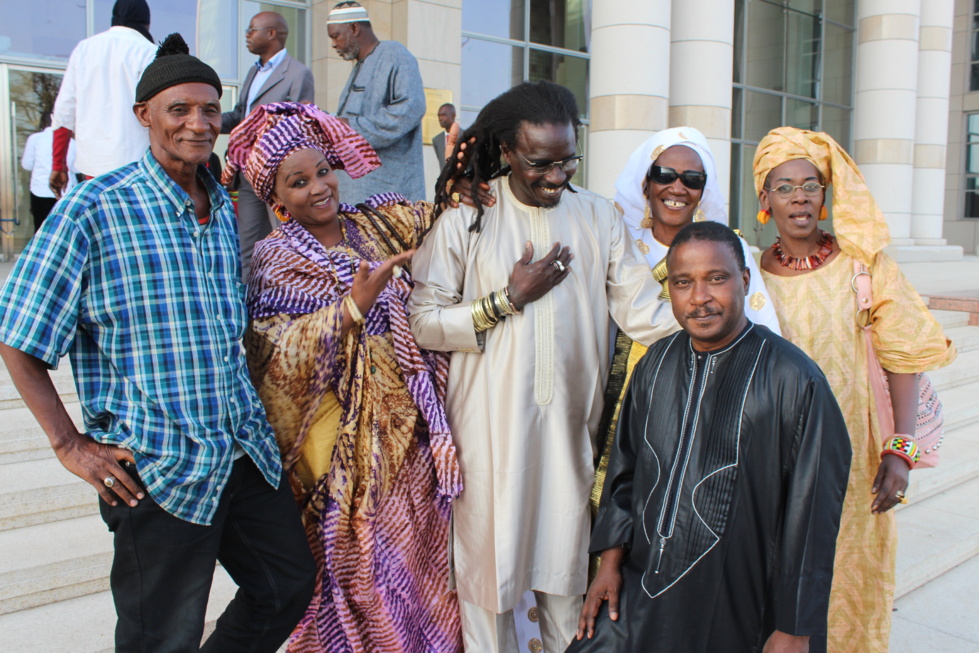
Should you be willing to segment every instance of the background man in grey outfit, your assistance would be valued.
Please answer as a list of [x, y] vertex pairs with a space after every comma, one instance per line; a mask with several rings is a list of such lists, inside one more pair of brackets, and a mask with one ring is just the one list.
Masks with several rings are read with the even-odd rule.
[[[259, 60], [250, 69], [241, 87], [238, 102], [233, 110], [222, 114], [221, 133], [229, 133], [257, 106], [286, 101], [313, 103], [314, 99], [314, 81], [310, 69], [289, 55], [285, 48], [289, 28], [283, 16], [274, 12], [260, 12], [253, 17], [246, 32], [246, 47], [251, 53], [259, 56]], [[247, 281], [254, 244], [272, 232], [275, 219], [264, 202], [257, 198], [243, 175], [238, 173], [231, 187], [238, 190], [238, 221], [241, 250], [243, 281]]]
[[334, 48], [343, 59], [356, 62], [341, 95], [336, 115], [346, 122], [366, 139], [375, 150], [383, 166], [355, 181], [342, 171], [337, 171], [341, 202], [356, 204], [377, 193], [398, 192], [415, 201], [425, 199], [425, 192], [421, 121], [426, 109], [424, 90], [416, 59], [403, 45], [395, 41], [379, 41], [373, 32], [366, 10], [356, 2], [340, 2], [330, 13], [327, 23], [327, 30]]

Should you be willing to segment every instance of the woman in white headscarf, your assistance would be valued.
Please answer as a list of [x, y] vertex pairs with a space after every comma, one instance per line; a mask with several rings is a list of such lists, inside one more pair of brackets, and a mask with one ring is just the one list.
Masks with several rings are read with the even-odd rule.
[[[677, 127], [660, 131], [648, 139], [634, 151], [616, 182], [615, 200], [621, 209], [631, 235], [645, 256], [657, 280], [663, 283], [664, 298], [668, 298], [665, 256], [675, 234], [692, 221], [710, 220], [728, 224], [724, 196], [719, 187], [714, 159], [706, 139], [700, 131], [691, 127]], [[777, 317], [748, 244], [742, 239], [745, 257], [751, 276], [751, 281], [745, 307], [748, 318], [754, 323], [764, 325], [776, 333], [780, 333]]]
[[[706, 139], [700, 131], [691, 127], [677, 127], [660, 131], [648, 139], [631, 154], [625, 168], [617, 179], [615, 200], [631, 235], [649, 264], [654, 278], [662, 284], [661, 298], [668, 299], [666, 254], [677, 232], [692, 221], [711, 220], [728, 224], [724, 198], [718, 183], [715, 162]], [[613, 361], [606, 389], [604, 410], [598, 433], [604, 438], [591, 497], [592, 512], [597, 512], [620, 407], [633, 368], [645, 352], [647, 347], [633, 341], [620, 332], [616, 337]], [[741, 239], [745, 260], [750, 271], [750, 284], [744, 311], [750, 320], [780, 334], [778, 319], [756, 263], [746, 242]]]

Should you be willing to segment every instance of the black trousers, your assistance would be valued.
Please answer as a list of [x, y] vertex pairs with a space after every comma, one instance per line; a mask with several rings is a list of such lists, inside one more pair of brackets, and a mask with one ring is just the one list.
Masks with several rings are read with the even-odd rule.
[[30, 209], [33, 219], [35, 229], [35, 233], [40, 229], [41, 225], [53, 208], [58, 198], [40, 197], [30, 193]]
[[[114, 535], [115, 551], [110, 580], [118, 619], [115, 636], [117, 653], [254, 652], [276, 652], [305, 612], [314, 590], [315, 566], [288, 481], [283, 477], [277, 490], [273, 490], [247, 455], [236, 461], [228, 484], [220, 498], [217, 512], [211, 526], [196, 525], [168, 514], [147, 496], [134, 509], [121, 502], [113, 507], [100, 500], [102, 517]], [[240, 587], [235, 597], [218, 620], [214, 634], [201, 646], [207, 601], [217, 560]]]

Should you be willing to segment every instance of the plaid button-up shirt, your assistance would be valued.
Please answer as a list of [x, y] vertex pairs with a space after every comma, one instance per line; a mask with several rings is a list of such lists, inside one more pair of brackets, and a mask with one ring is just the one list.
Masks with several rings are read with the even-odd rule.
[[279, 452], [259, 398], [250, 381], [242, 341], [247, 319], [240, 275], [239, 245], [233, 208], [225, 191], [202, 169], [212, 208], [207, 225], [197, 223], [193, 202], [148, 151], [141, 160], [80, 185], [60, 201], [20, 257], [0, 295], [0, 341], [37, 358], [53, 368], [66, 353], [70, 356], [87, 433], [92, 439], [131, 450], [150, 496], [167, 511], [192, 523], [209, 524], [230, 475], [237, 444], [252, 459], [270, 484], [277, 487], [282, 473]]

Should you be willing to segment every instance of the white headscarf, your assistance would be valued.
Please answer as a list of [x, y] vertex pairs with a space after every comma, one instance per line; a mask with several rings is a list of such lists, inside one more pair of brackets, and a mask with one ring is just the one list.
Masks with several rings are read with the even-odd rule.
[[631, 154], [623, 171], [619, 176], [615, 184], [616, 192], [614, 199], [623, 210], [625, 223], [632, 229], [641, 229], [641, 222], [644, 216], [647, 203], [642, 191], [642, 186], [650, 167], [664, 150], [675, 145], [684, 145], [695, 151], [701, 159], [707, 180], [699, 205], [708, 220], [728, 224], [728, 219], [725, 209], [725, 199], [718, 184], [715, 162], [706, 138], [700, 131], [692, 127], [686, 126], [672, 128], [660, 131], [648, 139]]

